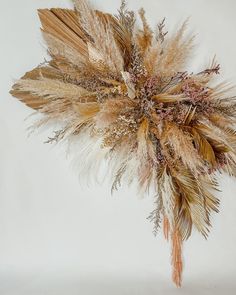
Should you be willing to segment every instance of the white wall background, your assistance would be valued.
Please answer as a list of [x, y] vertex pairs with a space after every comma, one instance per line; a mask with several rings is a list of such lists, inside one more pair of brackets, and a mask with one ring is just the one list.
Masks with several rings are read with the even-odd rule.
[[[24, 119], [33, 112], [8, 94], [13, 81], [40, 63], [46, 55], [39, 29], [40, 25], [36, 9], [47, 7], [71, 7], [70, 0], [1, 0], [0, 19], [0, 143], [0, 295], [100, 295], [207, 294], [236, 294], [236, 184], [234, 179], [222, 177], [221, 186], [221, 212], [212, 219], [213, 227], [207, 243], [199, 234], [194, 233], [191, 239], [184, 245], [184, 259], [185, 263], [183, 289], [177, 289], [171, 284], [170, 271], [169, 245], [163, 240], [162, 233], [156, 239], [152, 234], [152, 225], [146, 219], [153, 206], [152, 195], [141, 200], [136, 197], [135, 189], [123, 188], [111, 198], [109, 184], [87, 186], [79, 181], [77, 174], [66, 157], [64, 147], [54, 147], [42, 143], [47, 139], [48, 131], [28, 137], [27, 128], [33, 121]], [[193, 70], [201, 69], [215, 53], [222, 67], [222, 76], [236, 84], [236, 16], [236, 0], [129, 0], [129, 7], [136, 10], [141, 6], [145, 7], [148, 17], [153, 25], [165, 16], [170, 30], [190, 15], [190, 30], [197, 32], [195, 58], [192, 64]], [[121, 2], [117, 0], [93, 0], [94, 6], [114, 13]]]

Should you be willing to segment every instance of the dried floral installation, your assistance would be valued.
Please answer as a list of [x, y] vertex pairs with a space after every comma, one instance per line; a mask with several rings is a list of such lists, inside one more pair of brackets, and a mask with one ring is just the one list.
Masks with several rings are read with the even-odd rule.
[[236, 175], [236, 133], [234, 126], [236, 119], [236, 98], [230, 95], [230, 86], [225, 83], [217, 83], [212, 80], [219, 72], [219, 66], [214, 59], [208, 68], [195, 74], [186, 72], [184, 68], [193, 47], [193, 37], [185, 36], [187, 21], [170, 37], [165, 28], [165, 20], [161, 21], [153, 31], [148, 25], [143, 8], [139, 12], [143, 28], [138, 28], [133, 11], [128, 11], [124, 0], [116, 16], [96, 10], [90, 7], [86, 0], [74, 0], [74, 10], [66, 9], [42, 9], [38, 11], [42, 26], [42, 33], [47, 45], [51, 59], [26, 74], [14, 84], [11, 94], [44, 116], [40, 123], [59, 122], [63, 128], [56, 131], [54, 137], [49, 139], [50, 142], [66, 139], [78, 139], [84, 135], [88, 141], [98, 144], [91, 147], [96, 149], [94, 164], [101, 158], [109, 162], [109, 169], [113, 179], [112, 189], [117, 189], [123, 180], [130, 183], [134, 180], [138, 181], [140, 191], [146, 191], [150, 188], [155, 189], [155, 209], [148, 218], [154, 222], [154, 232], [162, 224], [165, 238], [171, 240], [172, 254], [173, 280], [177, 286], [181, 286], [182, 262], [182, 243], [189, 238], [194, 226], [206, 239], [210, 225], [210, 213], [218, 210], [219, 201], [213, 194], [217, 187], [216, 173], [224, 171], [231, 175]]

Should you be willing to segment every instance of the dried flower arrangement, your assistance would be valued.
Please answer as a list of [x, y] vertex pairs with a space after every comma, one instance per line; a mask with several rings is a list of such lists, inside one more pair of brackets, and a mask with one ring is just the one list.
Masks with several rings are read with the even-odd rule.
[[193, 37], [185, 37], [186, 21], [172, 37], [166, 32], [164, 20], [158, 24], [155, 32], [149, 27], [143, 8], [138, 12], [142, 22], [142, 28], [137, 27], [134, 12], [127, 10], [125, 1], [123, 1], [117, 15], [113, 15], [92, 9], [86, 0], [74, 0], [74, 10], [66, 9], [39, 9], [39, 16], [42, 23], [42, 33], [48, 47], [51, 60], [28, 72], [14, 84], [11, 94], [32, 108], [45, 115], [41, 123], [60, 122], [62, 127], [49, 142], [85, 136], [98, 144], [104, 158], [109, 162], [113, 179], [112, 189], [117, 189], [123, 180], [129, 181], [138, 180], [140, 190], [145, 191], [152, 187], [156, 190], [155, 209], [149, 217], [154, 223], [156, 232], [162, 222], [165, 238], [171, 240], [172, 252], [173, 280], [177, 286], [181, 285], [182, 264], [181, 243], [190, 237], [193, 225], [206, 239], [211, 224], [209, 218], [212, 211], [218, 212], [219, 200], [212, 194], [217, 188], [216, 173], [220, 170], [236, 176], [236, 133], [234, 129], [236, 118], [236, 99], [229, 94], [230, 88], [226, 83], [214, 84], [213, 79], [219, 72], [219, 66], [214, 60], [207, 69], [195, 74], [184, 71], [184, 67], [193, 46]]

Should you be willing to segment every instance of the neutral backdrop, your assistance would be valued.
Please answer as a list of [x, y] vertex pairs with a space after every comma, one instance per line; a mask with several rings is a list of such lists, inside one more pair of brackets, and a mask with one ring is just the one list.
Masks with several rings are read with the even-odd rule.
[[[153, 195], [141, 199], [137, 197], [135, 188], [123, 188], [111, 197], [109, 184], [106, 180], [101, 184], [92, 183], [88, 184], [78, 174], [64, 146], [52, 146], [44, 143], [50, 133], [46, 130], [29, 136], [28, 127], [32, 124], [31, 110], [10, 96], [8, 92], [13, 82], [27, 71], [41, 63], [46, 56], [46, 50], [40, 34], [37, 8], [52, 7], [72, 7], [70, 0], [1, 0], [0, 19], [0, 189], [0, 295], [101, 295], [212, 294], [236, 294], [236, 184], [235, 179], [223, 177], [220, 182], [222, 191], [219, 195], [221, 201], [220, 214], [212, 216], [213, 227], [207, 243], [197, 232], [184, 244], [184, 277], [182, 289], [178, 289], [171, 283], [170, 248], [161, 233], [155, 238], [152, 233], [152, 225], [146, 219], [153, 207]], [[215, 54], [221, 65], [221, 73], [224, 78], [236, 84], [236, 16], [236, 0], [129, 0], [129, 7], [136, 10], [143, 6], [153, 26], [165, 16], [170, 31], [190, 16], [189, 30], [196, 33], [196, 51], [190, 65], [192, 70], [201, 70]], [[119, 6], [120, 0], [93, 0], [94, 7], [114, 13]]]

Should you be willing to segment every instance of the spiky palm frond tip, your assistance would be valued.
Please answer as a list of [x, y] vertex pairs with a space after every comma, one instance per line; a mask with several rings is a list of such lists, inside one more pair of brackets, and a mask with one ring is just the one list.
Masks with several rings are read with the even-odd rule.
[[229, 88], [225, 83], [213, 84], [213, 77], [219, 73], [219, 66], [214, 60], [208, 68], [195, 74], [186, 72], [184, 67], [193, 47], [193, 37], [185, 37], [187, 21], [171, 37], [165, 28], [165, 20], [161, 21], [153, 31], [149, 26], [143, 8], [139, 12], [143, 27], [137, 28], [134, 12], [127, 10], [124, 0], [116, 16], [92, 9], [86, 0], [74, 0], [74, 10], [64, 9], [39, 9], [39, 15], [42, 25], [42, 33], [47, 45], [51, 60], [39, 66], [26, 74], [14, 84], [10, 93], [32, 108], [45, 115], [45, 121], [59, 122], [62, 126], [49, 141], [64, 139], [78, 139], [86, 133], [88, 141], [92, 139], [102, 156], [111, 163], [113, 182], [112, 188], [117, 189], [123, 180], [130, 182], [137, 178], [140, 190], [148, 190], [150, 186], [156, 190], [155, 207], [149, 218], [155, 223], [155, 231], [163, 224], [165, 237], [172, 240], [173, 280], [179, 287], [181, 283], [182, 263], [181, 255], [182, 241], [189, 239], [193, 226], [206, 238], [208, 234], [210, 225], [210, 213], [218, 210], [219, 201], [212, 193], [217, 188], [216, 171], [224, 171], [232, 175], [236, 175], [236, 133], [234, 129], [236, 118], [236, 99], [229, 95]]

